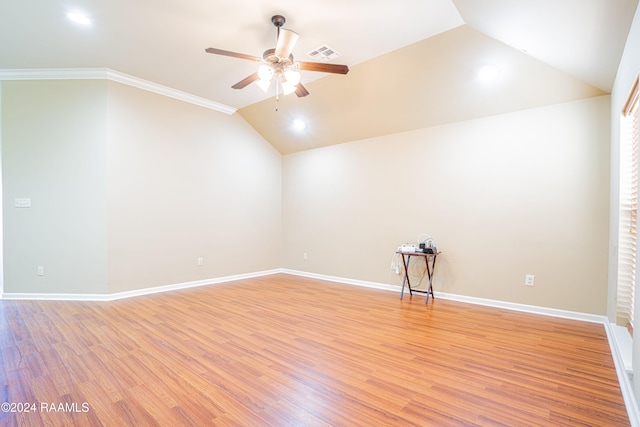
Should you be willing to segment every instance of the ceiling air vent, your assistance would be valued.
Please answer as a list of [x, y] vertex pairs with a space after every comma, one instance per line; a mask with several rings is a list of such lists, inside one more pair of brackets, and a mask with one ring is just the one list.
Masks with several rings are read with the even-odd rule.
[[340, 54], [330, 47], [326, 45], [323, 45], [307, 53], [307, 56], [315, 60], [320, 61], [329, 61], [334, 59], [340, 56]]

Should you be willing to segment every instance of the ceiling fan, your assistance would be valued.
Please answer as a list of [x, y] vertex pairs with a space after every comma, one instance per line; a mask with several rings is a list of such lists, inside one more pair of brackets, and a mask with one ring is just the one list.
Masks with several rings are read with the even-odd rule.
[[270, 19], [277, 29], [277, 40], [275, 48], [266, 50], [261, 57], [238, 53], [215, 48], [208, 48], [204, 50], [209, 53], [256, 61], [260, 64], [257, 71], [232, 86], [233, 89], [241, 89], [254, 82], [266, 92], [274, 80], [276, 85], [276, 100], [280, 90], [279, 85], [285, 95], [295, 92], [298, 97], [303, 97], [310, 94], [302, 84], [300, 71], [309, 71], [339, 74], [347, 74], [349, 70], [347, 65], [310, 62], [295, 61], [291, 53], [299, 36], [296, 32], [283, 28], [285, 17], [280, 15], [275, 15]]

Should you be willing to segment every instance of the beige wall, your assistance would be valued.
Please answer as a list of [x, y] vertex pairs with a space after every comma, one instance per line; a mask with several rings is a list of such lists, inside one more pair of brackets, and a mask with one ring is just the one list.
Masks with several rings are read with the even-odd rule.
[[[280, 266], [281, 214], [281, 156], [239, 116], [231, 116], [116, 83], [104, 81], [2, 81], [2, 155], [4, 224], [4, 284], [6, 293], [54, 293], [102, 294], [209, 279], [276, 268]], [[31, 197], [33, 207], [20, 209], [12, 207], [16, 197]], [[36, 276], [38, 266], [44, 266], [45, 276]], [[198, 257], [203, 258], [204, 264], [197, 266]]]
[[[106, 83], [102, 81], [2, 81], [2, 142], [4, 257], [4, 287], [6, 293], [103, 293], [107, 291], [106, 226], [106, 166], [104, 161], [106, 150], [105, 114], [106, 110]], [[32, 208], [14, 208], [14, 198], [31, 198]], [[44, 266], [44, 276], [37, 276], [37, 266]]]
[[[436, 291], [598, 314], [606, 312], [606, 248], [608, 217], [608, 96], [387, 136], [288, 155], [283, 158], [238, 115], [229, 116], [117, 83], [101, 81], [4, 82], [2, 85], [5, 291], [12, 293], [112, 293], [285, 267], [309, 272], [399, 285], [399, 278], [389, 268], [398, 244], [415, 241], [420, 233], [430, 233], [444, 252], [438, 267]], [[13, 208], [14, 197], [32, 197], [33, 208]], [[536, 274], [535, 287], [524, 287], [524, 274]], [[45, 276], [35, 276], [37, 265], [45, 266]]]
[[[399, 277], [389, 270], [395, 249], [403, 242], [415, 243], [419, 233], [430, 233], [443, 253], [439, 260], [435, 291], [602, 315], [606, 313], [609, 179], [609, 96], [603, 96], [584, 100], [377, 138], [287, 155], [284, 159], [283, 181], [284, 267], [327, 275], [399, 285]], [[524, 287], [525, 274], [535, 274], [535, 287]]]
[[[108, 228], [109, 292], [116, 292], [272, 269], [280, 266], [281, 214], [281, 156], [238, 115], [230, 116], [116, 83], [110, 82], [108, 109]], [[203, 258], [203, 266], [196, 265], [198, 257]]]

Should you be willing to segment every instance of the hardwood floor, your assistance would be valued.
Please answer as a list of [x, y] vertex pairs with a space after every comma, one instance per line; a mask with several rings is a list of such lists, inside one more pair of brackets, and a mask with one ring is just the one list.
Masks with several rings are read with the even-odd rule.
[[0, 352], [4, 398], [16, 412], [0, 412], [0, 425], [109, 426], [139, 425], [302, 426], [423, 426], [460, 425], [525, 426], [567, 425], [620, 426], [629, 424], [603, 325], [508, 311], [437, 299], [426, 307], [423, 295], [399, 301], [399, 294], [284, 275], [275, 275], [225, 284], [109, 302], [0, 301]]

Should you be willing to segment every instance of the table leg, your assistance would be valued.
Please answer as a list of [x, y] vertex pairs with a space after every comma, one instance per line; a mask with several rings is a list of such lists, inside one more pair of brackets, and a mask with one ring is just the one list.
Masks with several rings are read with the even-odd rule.
[[409, 287], [410, 295], [412, 295], [411, 289], [409, 281], [408, 270], [408, 265], [410, 260], [410, 256], [407, 256], [406, 260], [405, 258], [405, 254], [401, 254], [403, 263], [404, 271], [404, 275], [401, 292], [400, 298], [402, 301], [405, 285], [406, 283]]
[[425, 303], [428, 303], [429, 297], [430, 294], [435, 300], [435, 296], [433, 295], [432, 284], [433, 276], [435, 271], [435, 267], [437, 255], [436, 253], [433, 257], [432, 266], [431, 268], [429, 267], [428, 256], [425, 257], [426, 266], [428, 275], [428, 285], [426, 299]]

